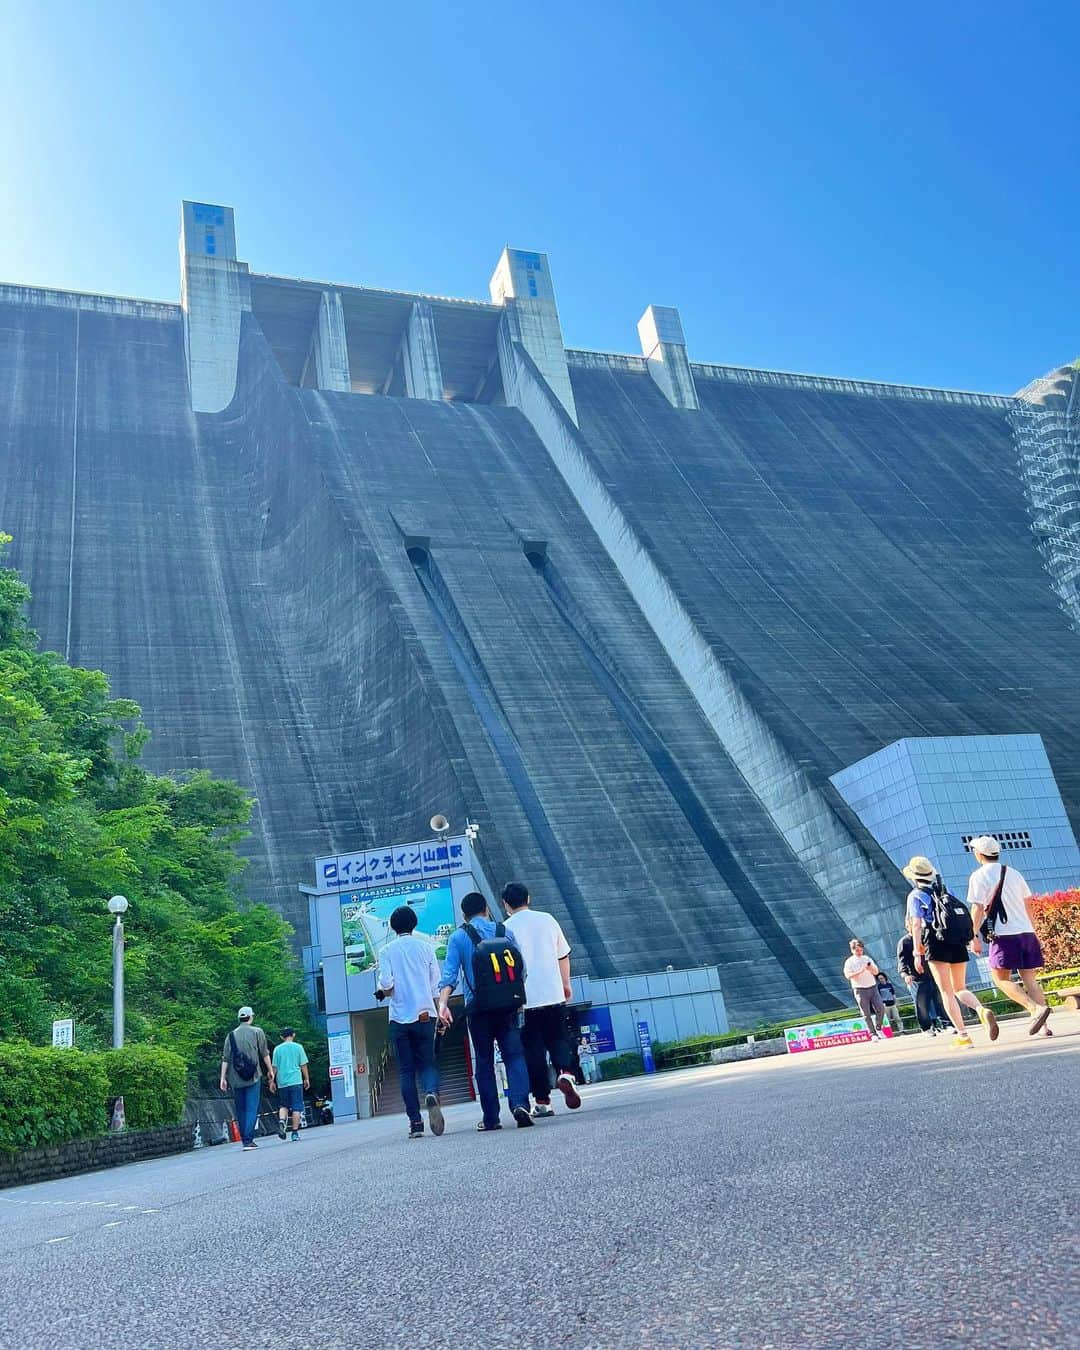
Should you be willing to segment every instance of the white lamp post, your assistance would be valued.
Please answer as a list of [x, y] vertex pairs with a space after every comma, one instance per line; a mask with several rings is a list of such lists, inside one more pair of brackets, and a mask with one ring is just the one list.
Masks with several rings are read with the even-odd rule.
[[124, 934], [122, 916], [128, 909], [128, 901], [123, 895], [113, 895], [108, 902], [108, 909], [115, 917], [113, 932], [113, 1046], [118, 1049], [124, 1046]]

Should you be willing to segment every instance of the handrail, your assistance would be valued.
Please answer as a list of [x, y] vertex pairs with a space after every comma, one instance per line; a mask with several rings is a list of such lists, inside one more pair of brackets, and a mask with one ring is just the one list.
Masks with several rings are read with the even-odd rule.
[[390, 1052], [390, 1046], [388, 1042], [382, 1048], [376, 1066], [375, 1072], [371, 1076], [370, 1090], [371, 1098], [371, 1109], [373, 1117], [377, 1112], [381, 1090], [388, 1065]]

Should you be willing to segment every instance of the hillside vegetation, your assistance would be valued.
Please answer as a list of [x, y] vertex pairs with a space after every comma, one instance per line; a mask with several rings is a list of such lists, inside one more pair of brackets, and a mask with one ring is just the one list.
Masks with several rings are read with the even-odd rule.
[[112, 698], [103, 673], [72, 667], [55, 654], [41, 651], [24, 615], [30, 592], [14, 570], [0, 570], [0, 1040], [48, 1044], [52, 1018], [74, 1017], [78, 1046], [92, 1050], [109, 1045], [111, 1036], [111, 919], [105, 903], [117, 891], [128, 897], [126, 966], [127, 1040], [165, 1046], [179, 1053], [204, 1082], [215, 1082], [219, 1048], [239, 1005], [250, 1002], [271, 1037], [289, 1022], [317, 1046], [300, 974], [289, 947], [290, 927], [267, 906], [239, 904], [234, 887], [244, 861], [236, 853], [252, 804], [240, 786], [196, 772], [179, 781], [147, 772], [137, 761], [148, 734], [134, 702]]

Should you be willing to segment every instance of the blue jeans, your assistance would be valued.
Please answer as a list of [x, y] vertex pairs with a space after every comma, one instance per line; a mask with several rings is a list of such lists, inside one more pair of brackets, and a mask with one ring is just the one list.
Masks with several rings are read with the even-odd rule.
[[529, 1079], [519, 1026], [521, 1013], [512, 1010], [482, 1011], [467, 1008], [469, 1029], [475, 1052], [475, 1074], [485, 1125], [492, 1126], [500, 1122], [500, 1101], [494, 1066], [494, 1046], [497, 1040], [507, 1075], [511, 1110], [519, 1106], [529, 1109]]
[[234, 1104], [239, 1131], [244, 1145], [252, 1143], [257, 1120], [261, 1093], [261, 1080], [247, 1086], [235, 1086], [233, 1090]]
[[416, 1079], [419, 1075], [421, 1089], [426, 1094], [438, 1094], [439, 1076], [435, 1061], [435, 1036], [437, 1020], [433, 1017], [425, 1022], [417, 1021], [408, 1024], [390, 1023], [392, 1043], [399, 1067], [401, 1094], [411, 1124], [422, 1124]]

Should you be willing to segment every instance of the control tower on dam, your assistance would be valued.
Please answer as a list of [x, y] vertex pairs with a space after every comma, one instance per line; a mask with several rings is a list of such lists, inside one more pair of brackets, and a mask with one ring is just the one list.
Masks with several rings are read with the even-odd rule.
[[[718, 964], [733, 1024], [831, 1009], [847, 996], [840, 969], [852, 933], [886, 959], [903, 923], [902, 853], [936, 850], [954, 890], [963, 883], [964, 835], [994, 831], [1050, 884], [1070, 879], [1080, 801], [1080, 643], [1075, 597], [1078, 481], [1072, 368], [1014, 397], [867, 383], [692, 362], [676, 309], [649, 305], [638, 324], [640, 356], [567, 349], [546, 254], [507, 248], [496, 263], [487, 300], [465, 300], [256, 274], [238, 256], [232, 210], [222, 205], [183, 203], [178, 306], [8, 285], [0, 287], [0, 523], [33, 590], [33, 620], [46, 646], [109, 675], [115, 693], [139, 700], [154, 734], [145, 757], [160, 772], [203, 768], [239, 780], [257, 799], [245, 887], [283, 912], [306, 941], [307, 907], [297, 890], [315, 857], [418, 836], [432, 812], [478, 821], [491, 880], [521, 879], [566, 928], [578, 971], [600, 977]], [[917, 745], [893, 776], [874, 756]]]

